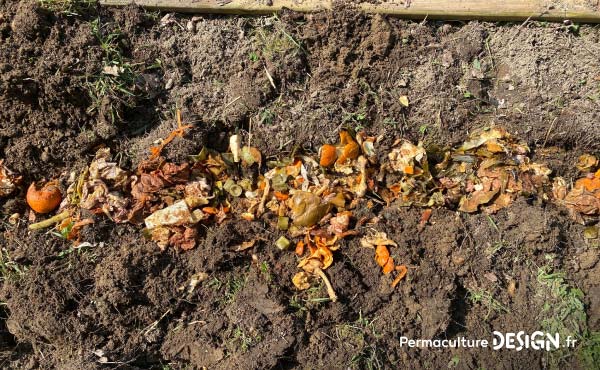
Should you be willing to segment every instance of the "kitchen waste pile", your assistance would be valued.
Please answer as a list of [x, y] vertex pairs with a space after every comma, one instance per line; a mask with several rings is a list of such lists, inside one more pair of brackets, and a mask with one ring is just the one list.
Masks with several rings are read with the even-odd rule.
[[[407, 273], [406, 266], [395, 263], [388, 250], [398, 246], [383, 233], [376, 231], [377, 217], [356, 219], [353, 212], [360, 207], [386, 206], [414, 206], [424, 208], [419, 228], [426, 226], [433, 208], [444, 207], [467, 213], [479, 212], [492, 213], [509, 206], [521, 195], [540, 203], [552, 202], [566, 208], [576, 221], [584, 224], [597, 221], [600, 211], [600, 172], [598, 160], [594, 155], [583, 155], [576, 164], [583, 176], [572, 185], [560, 177], [550, 178], [551, 170], [543, 164], [530, 161], [530, 149], [501, 128], [493, 127], [474, 132], [460, 147], [447, 149], [427, 148], [399, 138], [385, 154], [380, 149], [381, 138], [341, 130], [339, 143], [322, 145], [317, 156], [297, 155], [267, 162], [258, 149], [242, 143], [240, 135], [231, 135], [228, 152], [222, 153], [206, 148], [185, 163], [173, 163], [160, 156], [162, 148], [177, 135], [182, 136], [187, 126], [180, 127], [159, 146], [151, 148], [152, 155], [133, 172], [119, 167], [112, 159], [109, 148], [100, 149], [87, 169], [81, 174], [73, 175], [57, 216], [41, 222], [42, 226], [54, 226], [67, 239], [79, 242], [79, 230], [94, 221], [94, 215], [104, 215], [114, 222], [144, 225], [143, 233], [162, 249], [173, 248], [184, 251], [195, 248], [203, 234], [200, 225], [219, 224], [237, 218], [251, 222], [260, 220], [285, 233], [275, 244], [280, 250], [291, 249], [299, 256], [298, 273], [291, 278], [297, 289], [307, 289], [318, 279], [323, 279], [332, 302], [338, 299], [324, 271], [334, 262], [334, 254], [343, 238], [361, 237], [362, 247], [372, 248], [383, 274], [395, 274], [392, 286], [396, 286]], [[0, 195], [7, 196], [18, 187], [21, 179], [0, 163]], [[238, 245], [238, 252], [253, 247], [256, 240]]]

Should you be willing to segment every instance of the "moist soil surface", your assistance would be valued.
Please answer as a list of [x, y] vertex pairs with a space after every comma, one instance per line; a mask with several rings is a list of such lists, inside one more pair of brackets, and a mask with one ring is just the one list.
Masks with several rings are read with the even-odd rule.
[[[199, 246], [187, 252], [163, 251], [143, 237], [139, 226], [114, 224], [100, 214], [79, 238], [92, 246], [80, 250], [50, 232], [29, 232], [30, 213], [24, 201], [25, 184], [35, 180], [59, 179], [64, 187], [71, 173], [80, 174], [100, 147], [109, 146], [122, 167], [133, 169], [149, 155], [149, 147], [176, 128], [175, 109], [192, 128], [165, 148], [164, 156], [173, 161], [183, 161], [206, 146], [225, 152], [229, 136], [237, 131], [271, 160], [296, 152], [315, 153], [323, 143], [335, 143], [341, 127], [383, 136], [384, 147], [401, 137], [427, 146], [459, 145], [473, 130], [497, 124], [530, 145], [533, 160], [545, 164], [570, 182], [581, 176], [574, 163], [581, 153], [600, 155], [600, 27], [541, 23], [417, 22], [357, 13], [347, 7], [311, 15], [287, 12], [268, 17], [167, 15], [134, 7], [112, 9], [95, 7], [43, 8], [36, 2], [0, 0], [0, 155], [6, 166], [24, 177], [21, 191], [1, 200], [0, 362], [2, 368], [34, 369], [153, 368], [163, 369], [332, 368], [593, 368], [600, 327], [600, 268], [597, 239], [584, 239], [585, 226], [574, 222], [564, 208], [524, 197], [494, 215], [464, 214], [452, 209], [434, 209], [429, 223], [419, 232], [422, 209], [394, 206], [355, 210], [357, 215], [381, 218], [376, 227], [399, 244], [392, 251], [395, 260], [409, 266], [407, 277], [394, 290], [375, 262], [372, 251], [361, 246], [359, 237], [344, 239], [327, 273], [340, 300], [328, 303], [324, 285], [298, 292], [290, 279], [297, 270], [296, 255], [273, 247], [280, 234], [269, 219], [251, 222], [236, 219], [205, 228]], [[515, 332], [560, 331], [576, 334], [584, 345], [563, 351], [493, 351], [488, 348], [411, 349], [399, 344], [402, 336], [412, 339], [492, 339], [492, 331]], [[209, 276], [190, 293], [186, 287], [193, 275], [202, 272]], [[233, 252], [235, 245], [254, 239], [260, 240], [247, 252]], [[565, 274], [552, 288], [541, 271]], [[19, 213], [18, 223], [7, 222], [12, 214]], [[409, 106], [402, 104], [400, 96], [408, 96]]]

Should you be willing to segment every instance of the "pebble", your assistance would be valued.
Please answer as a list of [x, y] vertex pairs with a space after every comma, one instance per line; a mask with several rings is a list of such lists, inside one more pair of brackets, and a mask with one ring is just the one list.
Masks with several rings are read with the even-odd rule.
[[40, 157], [41, 161], [46, 162], [48, 162], [50, 159], [50, 155], [48, 151], [43, 151]]
[[195, 31], [195, 26], [194, 22], [190, 20], [190, 21], [187, 22], [186, 27], [187, 31], [191, 32]]
[[599, 258], [597, 250], [593, 249], [591, 249], [579, 255], [579, 264], [580, 268], [586, 270], [591, 268], [595, 266]]

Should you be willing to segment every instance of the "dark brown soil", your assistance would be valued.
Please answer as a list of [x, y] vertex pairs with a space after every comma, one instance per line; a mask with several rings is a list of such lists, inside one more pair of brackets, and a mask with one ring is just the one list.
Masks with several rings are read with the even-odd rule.
[[[421, 23], [343, 11], [310, 15], [291, 13], [259, 18], [174, 15], [170, 18], [138, 9], [87, 9], [78, 15], [43, 10], [33, 1], [0, 0], [0, 150], [7, 166], [30, 180], [60, 178], [64, 183], [72, 171], [79, 173], [102, 144], [112, 148], [122, 166], [132, 168], [148, 155], [148, 148], [175, 128], [174, 111], [178, 106], [193, 128], [166, 149], [167, 158], [182, 161], [205, 145], [224, 150], [229, 135], [237, 129], [269, 158], [299, 150], [313, 154], [323, 142], [336, 142], [339, 127], [362, 128], [372, 135], [383, 135], [388, 144], [398, 137], [443, 146], [459, 143], [474, 129], [497, 123], [528, 143], [536, 159], [571, 181], [579, 175], [573, 164], [580, 153], [600, 154], [600, 31], [596, 26], [569, 27], [561, 24]], [[326, 294], [324, 287], [299, 293], [290, 281], [298, 262], [292, 253], [278, 251], [272, 244], [281, 235], [265, 222], [228, 222], [208, 229], [200, 247], [185, 253], [162, 252], [133, 226], [116, 225], [99, 216], [81, 237], [94, 247], [74, 252], [70, 243], [50, 234], [28, 232], [27, 208], [20, 193], [13, 199], [3, 199], [0, 244], [4, 256], [0, 284], [0, 363], [2, 368], [211, 368], [226, 369], [281, 368], [547, 368], [555, 361], [546, 352], [529, 350], [519, 352], [472, 349], [401, 349], [399, 337], [491, 339], [491, 332], [537, 331], [559, 301], [537, 280], [539, 266], [566, 273], [566, 284], [582, 290], [585, 318], [580, 334], [600, 332], [600, 267], [597, 242], [583, 239], [584, 226], [574, 223], [563, 209], [522, 199], [494, 216], [459, 214], [447, 209], [435, 209], [429, 226], [417, 233], [421, 210], [392, 207], [358, 211], [382, 217], [377, 227], [397, 242], [394, 258], [410, 266], [408, 276], [394, 291], [389, 288], [390, 278], [379, 273], [371, 251], [360, 247], [358, 238], [345, 240], [333, 266], [327, 270], [341, 302], [318, 303]], [[91, 86], [100, 80], [107, 54], [94, 30], [103, 35], [116, 34], [113, 45], [122, 61], [132, 66], [132, 80], [124, 83], [130, 94], [114, 91], [92, 99]], [[578, 350], [570, 350], [561, 367], [586, 368]], [[249, 254], [233, 252], [231, 246], [256, 238], [263, 238]], [[204, 272], [210, 277], [189, 294], [185, 289], [193, 274]], [[473, 293], [487, 291], [505, 310], [473, 299]], [[15, 227], [6, 221], [15, 211], [23, 215]], [[409, 96], [409, 108], [399, 103], [401, 95]]]

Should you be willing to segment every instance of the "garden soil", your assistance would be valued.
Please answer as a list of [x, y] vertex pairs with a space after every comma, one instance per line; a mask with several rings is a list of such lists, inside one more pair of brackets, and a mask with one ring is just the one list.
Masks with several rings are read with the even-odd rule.
[[[600, 272], [598, 241], [584, 239], [584, 226], [572, 221], [565, 209], [524, 197], [494, 215], [458, 213], [451, 209], [434, 209], [429, 224], [419, 232], [420, 209], [382, 206], [355, 210], [355, 216], [379, 216], [378, 228], [399, 244], [392, 250], [395, 260], [408, 266], [408, 275], [394, 290], [358, 237], [345, 239], [327, 273], [340, 300], [328, 303], [324, 285], [299, 293], [291, 282], [298, 261], [293, 253], [273, 247], [280, 235], [269, 218], [253, 222], [233, 220], [205, 228], [199, 246], [187, 252], [162, 251], [134, 225], [117, 225], [99, 215], [80, 237], [92, 246], [83, 250], [48, 232], [29, 232], [29, 212], [24, 201], [25, 184], [35, 180], [58, 179], [64, 187], [71, 173], [80, 174], [101, 146], [109, 146], [122, 167], [133, 169], [149, 155], [149, 147], [176, 128], [175, 109], [181, 109], [184, 123], [194, 126], [164, 149], [166, 158], [182, 162], [205, 146], [225, 152], [229, 136], [237, 131], [271, 160], [297, 152], [315, 154], [323, 143], [335, 143], [342, 127], [382, 136], [382, 152], [400, 137], [432, 147], [461, 144], [472, 130], [493, 125], [503, 127], [532, 148], [532, 157], [571, 182], [581, 175], [574, 166], [578, 155], [600, 153], [600, 27], [545, 23], [419, 22], [361, 14], [346, 6], [311, 15], [285, 11], [276, 16], [260, 17], [169, 15], [132, 7], [117, 9], [93, 7], [68, 11], [42, 9], [36, 2], [0, 0], [0, 159], [24, 177], [21, 192], [0, 200], [3, 279], [0, 283], [0, 367], [17, 369], [172, 368], [250, 369], [259, 368], [498, 368], [586, 368], [581, 348], [568, 351], [558, 360], [546, 351], [517, 351], [466, 348], [410, 349], [400, 345], [400, 336], [416, 339], [470, 338], [491, 340], [493, 332], [531, 332], [544, 328], [564, 302], [539, 279], [541, 267], [564, 274], [570, 292], [581, 289], [584, 319], [577, 333], [583, 336], [600, 331]], [[133, 81], [122, 90], [102, 87], [110, 57], [129, 66]], [[191, 293], [187, 287], [193, 274], [209, 274]], [[259, 241], [247, 252], [234, 252], [235, 245], [254, 239]], [[16, 226], [7, 221], [13, 213], [21, 214]], [[408, 107], [399, 97], [408, 96]]]

